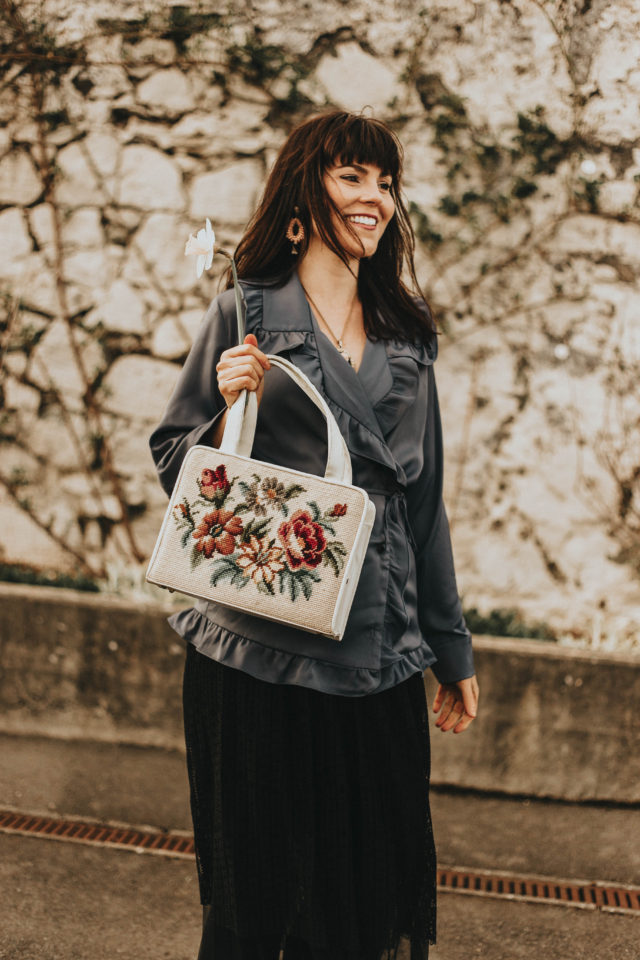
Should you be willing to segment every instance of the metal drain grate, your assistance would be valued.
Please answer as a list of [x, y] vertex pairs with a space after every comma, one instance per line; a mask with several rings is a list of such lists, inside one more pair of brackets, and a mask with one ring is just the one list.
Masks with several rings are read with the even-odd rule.
[[55, 818], [34, 816], [6, 811], [0, 813], [0, 832], [25, 834], [37, 837], [61, 840], [110, 847], [125, 848], [138, 852], [148, 852], [183, 858], [194, 858], [194, 845], [192, 836], [147, 830]]
[[540, 902], [549, 904], [601, 910], [618, 913], [640, 913], [640, 887], [602, 882], [579, 881], [544, 877], [534, 877], [518, 874], [484, 870], [480, 871], [443, 867], [438, 870], [438, 887], [440, 891], [530, 902]]
[[[617, 884], [530, 876], [504, 872], [447, 867], [438, 869], [438, 890], [445, 892], [529, 902], [534, 902], [637, 915], [640, 911], [640, 887]], [[194, 857], [193, 839], [190, 835], [164, 832], [19, 813], [14, 811], [0, 811], [0, 832], [124, 849], [139, 852], [189, 859]]]

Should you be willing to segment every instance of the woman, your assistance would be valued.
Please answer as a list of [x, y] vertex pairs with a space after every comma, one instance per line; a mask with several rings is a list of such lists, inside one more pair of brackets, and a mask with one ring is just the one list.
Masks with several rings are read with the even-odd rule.
[[[395, 955], [402, 936], [410, 939], [412, 960], [428, 957], [428, 942], [435, 942], [435, 856], [428, 803], [429, 737], [422, 671], [431, 666], [440, 682], [434, 705], [440, 730], [464, 731], [476, 715], [478, 695], [469, 634], [461, 612], [442, 497], [442, 444], [433, 366], [437, 343], [430, 312], [418, 289], [413, 266], [413, 234], [400, 194], [403, 151], [389, 127], [372, 119], [337, 111], [307, 120], [291, 133], [274, 164], [261, 203], [235, 254], [246, 307], [246, 339], [234, 346], [234, 297], [230, 288], [213, 301], [151, 446], [163, 486], [170, 493], [186, 450], [196, 442], [219, 446], [228, 410], [243, 389], [256, 390], [260, 405], [253, 458], [319, 474], [324, 473], [327, 432], [318, 411], [279, 369], [269, 370], [268, 354], [282, 354], [299, 366], [326, 398], [352, 454], [353, 483], [366, 489], [376, 505], [376, 519], [346, 631], [341, 643], [202, 601], [170, 620], [187, 643], [184, 694], [186, 744], [201, 895], [205, 917], [199, 960], [277, 960], [281, 949], [285, 960], [372, 960]], [[265, 509], [277, 490], [255, 489], [255, 498]], [[401, 280], [403, 267], [410, 274], [414, 293]]]

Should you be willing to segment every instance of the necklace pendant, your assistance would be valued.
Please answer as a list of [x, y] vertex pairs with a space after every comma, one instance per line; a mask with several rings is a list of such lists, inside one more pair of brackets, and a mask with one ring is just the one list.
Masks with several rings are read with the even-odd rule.
[[337, 347], [338, 351], [349, 364], [350, 366], [354, 367], [354, 363], [353, 363], [352, 359], [344, 347], [342, 340], [338, 338], [337, 343]]

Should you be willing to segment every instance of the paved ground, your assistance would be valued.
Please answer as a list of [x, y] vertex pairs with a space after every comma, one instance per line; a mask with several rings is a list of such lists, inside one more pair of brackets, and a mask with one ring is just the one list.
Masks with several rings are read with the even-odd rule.
[[[193, 862], [23, 837], [0, 836], [0, 886], [2, 890], [2, 920], [0, 924], [0, 959], [7, 960], [195, 960], [200, 918]], [[446, 893], [439, 900], [439, 944], [431, 951], [432, 960], [543, 960], [638, 960], [640, 956], [640, 919], [568, 908], [504, 902]]]
[[[200, 919], [194, 862], [27, 837], [0, 835], [0, 960], [195, 960]], [[452, 865], [507, 870], [568, 878], [603, 880], [640, 884], [640, 810], [510, 799], [437, 791], [433, 795], [433, 814], [440, 860]], [[0, 737], [0, 807], [182, 829], [190, 827], [183, 759], [179, 754], [150, 749], [52, 741], [39, 738]], [[510, 902], [447, 893], [439, 898], [439, 942], [430, 955], [435, 960], [640, 960], [640, 918], [570, 908]]]

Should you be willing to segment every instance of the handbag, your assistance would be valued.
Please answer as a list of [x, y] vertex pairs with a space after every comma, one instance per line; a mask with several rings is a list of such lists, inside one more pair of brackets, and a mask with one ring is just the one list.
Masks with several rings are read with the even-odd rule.
[[324, 477], [250, 458], [257, 422], [257, 400], [255, 392], [242, 391], [229, 412], [220, 448], [194, 445], [185, 455], [145, 576], [151, 583], [314, 633], [342, 640], [375, 518], [375, 508], [366, 491], [352, 484], [350, 455], [335, 419], [323, 397], [298, 367], [278, 356], [269, 355], [270, 363], [287, 373], [321, 411], [327, 423], [328, 453]]

